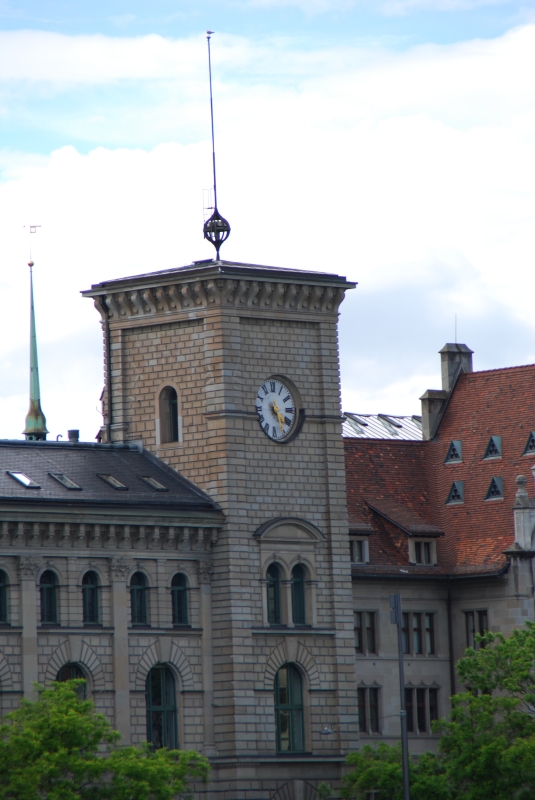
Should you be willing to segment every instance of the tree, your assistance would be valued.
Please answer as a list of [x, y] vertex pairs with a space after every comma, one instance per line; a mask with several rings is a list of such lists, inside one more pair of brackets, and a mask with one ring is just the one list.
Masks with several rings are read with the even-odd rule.
[[[535, 796], [535, 624], [528, 622], [525, 628], [516, 630], [507, 639], [501, 634], [488, 632], [483, 636], [477, 636], [478, 649], [469, 649], [457, 665], [457, 672], [468, 690], [452, 697], [452, 709], [449, 719], [434, 723], [434, 730], [442, 733], [438, 754], [427, 753], [410, 763], [411, 800], [532, 800]], [[355, 768], [345, 777], [343, 797], [363, 799], [371, 789], [378, 789], [380, 798], [399, 800], [403, 797], [400, 749], [380, 745], [378, 749], [368, 746], [348, 757], [347, 762]]]
[[53, 684], [51, 688], [37, 687], [38, 699], [34, 702], [23, 699], [20, 707], [6, 716], [6, 720], [0, 727], [0, 800], [118, 800], [168, 800], [187, 790], [189, 779], [207, 780], [209, 768], [207, 760], [195, 751], [152, 750], [147, 746], [118, 748], [120, 734], [113, 729], [105, 717], [95, 711], [92, 701], [80, 699], [76, 690], [84, 681], [72, 680]]

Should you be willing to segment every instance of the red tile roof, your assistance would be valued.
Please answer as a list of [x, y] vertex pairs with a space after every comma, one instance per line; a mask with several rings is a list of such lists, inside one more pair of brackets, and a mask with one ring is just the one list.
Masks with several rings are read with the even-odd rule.
[[[503, 552], [514, 543], [513, 504], [516, 490], [515, 479], [518, 474], [529, 475], [531, 466], [535, 464], [535, 454], [522, 455], [531, 431], [535, 430], [535, 365], [460, 375], [434, 439], [426, 442], [360, 439], [344, 439], [349, 520], [371, 523], [375, 532], [369, 536], [370, 564], [364, 571], [407, 568], [410, 575], [416, 571], [460, 574], [494, 572], [503, 568], [507, 562]], [[438, 567], [410, 567], [408, 560], [408, 534], [427, 534], [420, 526], [427, 527], [430, 534], [437, 529], [445, 533], [437, 541]], [[491, 435], [503, 437], [501, 458], [483, 459]], [[446, 503], [453, 481], [464, 481], [464, 503], [450, 505]], [[502, 477], [504, 499], [485, 500], [492, 477]], [[450, 444], [453, 439], [462, 441], [462, 462], [444, 463]]]

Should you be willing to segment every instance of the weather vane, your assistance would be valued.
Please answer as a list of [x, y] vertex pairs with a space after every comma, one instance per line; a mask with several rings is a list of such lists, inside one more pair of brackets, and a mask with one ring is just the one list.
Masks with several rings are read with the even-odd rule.
[[203, 226], [204, 238], [211, 242], [216, 250], [216, 260], [219, 260], [219, 254], [221, 245], [227, 240], [230, 234], [230, 226], [228, 221], [219, 213], [217, 205], [217, 191], [216, 172], [215, 149], [214, 126], [213, 103], [211, 61], [210, 41], [213, 31], [207, 31], [209, 77], [210, 95], [211, 125], [212, 147], [213, 180], [214, 202], [213, 213], [206, 221]]

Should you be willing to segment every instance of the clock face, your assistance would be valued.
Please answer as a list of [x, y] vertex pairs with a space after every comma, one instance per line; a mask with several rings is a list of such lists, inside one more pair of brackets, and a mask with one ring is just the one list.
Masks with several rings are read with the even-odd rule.
[[276, 378], [268, 378], [259, 388], [256, 399], [256, 409], [260, 425], [265, 434], [274, 441], [281, 441], [286, 439], [293, 430], [296, 420], [296, 404], [291, 390], [280, 380]]

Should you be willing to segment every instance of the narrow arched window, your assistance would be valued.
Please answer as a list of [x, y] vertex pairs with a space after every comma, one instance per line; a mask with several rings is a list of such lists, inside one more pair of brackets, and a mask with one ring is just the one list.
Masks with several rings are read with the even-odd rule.
[[0, 570], [0, 623], [8, 623], [7, 604], [7, 576], [4, 571]]
[[144, 574], [140, 572], [135, 572], [130, 581], [131, 605], [131, 617], [133, 625], [147, 625], [147, 582]]
[[[80, 667], [75, 663], [67, 663], [57, 672], [56, 681], [63, 682], [74, 679], [87, 679]], [[80, 699], [86, 699], [87, 693], [87, 683], [80, 685], [77, 689], [77, 693]]]
[[156, 749], [164, 747], [175, 750], [178, 746], [176, 697], [175, 682], [170, 669], [162, 665], [157, 665], [151, 669], [147, 677], [146, 686], [147, 726], [147, 740]]
[[160, 425], [160, 439], [161, 443], [179, 442], [178, 394], [176, 390], [172, 387], [167, 386], [161, 391], [159, 399]]
[[89, 571], [84, 576], [82, 582], [83, 608], [83, 620], [84, 624], [99, 624], [98, 585], [98, 577], [95, 572]]
[[298, 564], [292, 569], [292, 620], [295, 625], [306, 625], [305, 591], [305, 572], [302, 566]]
[[277, 747], [278, 752], [304, 752], [303, 694], [301, 676], [296, 668], [290, 664], [286, 664], [278, 670], [275, 680], [275, 704]]
[[55, 573], [50, 570], [46, 570], [42, 575], [40, 581], [41, 624], [53, 624], [57, 623], [57, 579]]
[[267, 570], [267, 600], [268, 622], [271, 624], [280, 624], [281, 620], [280, 605], [280, 572], [277, 564], [271, 564]]
[[187, 583], [185, 575], [181, 574], [176, 574], [172, 580], [171, 592], [172, 594], [172, 605], [173, 625], [188, 625], [188, 610]]

